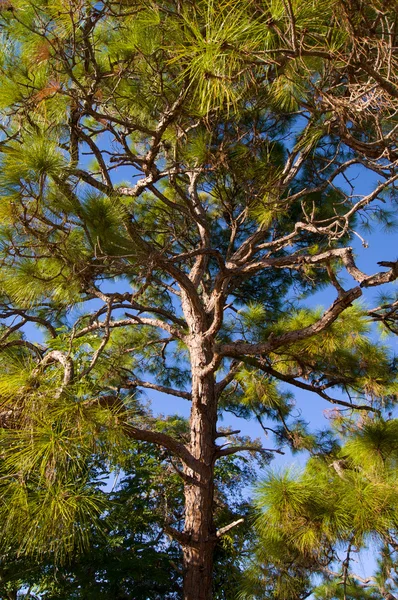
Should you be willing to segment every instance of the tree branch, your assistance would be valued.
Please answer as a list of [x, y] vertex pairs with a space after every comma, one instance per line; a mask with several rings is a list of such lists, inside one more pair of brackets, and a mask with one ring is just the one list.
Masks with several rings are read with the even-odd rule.
[[18, 346], [25, 347], [35, 352], [39, 359], [42, 359], [44, 349], [39, 348], [38, 346], [26, 340], [11, 340], [7, 342], [6, 342], [0, 346], [0, 351], [9, 347]]
[[[140, 324], [143, 325], [147, 325], [165, 330], [174, 337], [181, 339], [185, 339], [182, 333], [167, 323], [158, 319], [154, 319], [125, 314], [131, 318], [114, 321], [110, 321], [109, 328], [123, 327]], [[103, 322], [97, 322], [87, 326], [76, 333], [75, 338], [81, 337], [93, 331], [106, 328], [106, 324]]]
[[217, 538], [220, 538], [233, 528], [240, 524], [244, 522], [244, 518], [241, 518], [217, 530], [216, 535]]
[[302, 329], [286, 333], [276, 337], [270, 335], [267, 342], [255, 344], [239, 341], [226, 344], [219, 346], [219, 352], [220, 356], [228, 356], [242, 359], [245, 355], [252, 356], [259, 356], [264, 355], [282, 346], [295, 343], [311, 337], [324, 330], [335, 321], [338, 317], [353, 301], [361, 296], [362, 292], [359, 287], [355, 287], [341, 295], [325, 312], [322, 317], [312, 324]]
[[141, 429], [127, 423], [124, 428], [125, 434], [135, 440], [149, 442], [167, 449], [175, 456], [181, 459], [183, 463], [196, 472], [198, 472], [201, 468], [201, 462], [194, 457], [183, 443], [179, 442], [169, 435], [164, 433], [145, 429]]
[[263, 364], [263, 361], [249, 358], [243, 362], [254, 365], [262, 371], [278, 379], [301, 389], [315, 393], [332, 404], [339, 405], [355, 410], [364, 410], [379, 413], [381, 412], [377, 409], [367, 405], [358, 405], [338, 399], [333, 398], [324, 392], [324, 390], [314, 385], [308, 384], [299, 380], [294, 377], [279, 372], [268, 365]]
[[284, 452], [278, 449], [267, 449], [256, 446], [243, 445], [241, 446], [231, 446], [227, 448], [221, 449], [217, 451], [215, 456], [216, 460], [222, 457], [234, 454], [242, 451], [257, 452], [266, 454], [271, 452], [272, 453], [277, 453], [282, 455], [286, 454]]
[[174, 396], [183, 398], [187, 400], [191, 400], [192, 398], [191, 393], [161, 385], [137, 379], [125, 382], [123, 382], [123, 387], [127, 388], [131, 388], [142, 387], [155, 390], [159, 392]]
[[55, 362], [59, 362], [63, 366], [64, 370], [64, 375], [62, 385], [58, 393], [59, 396], [65, 388], [73, 381], [74, 375], [74, 365], [72, 359], [61, 351], [53, 350], [44, 356], [39, 366], [35, 371], [37, 373], [40, 368], [45, 369], [49, 365]]

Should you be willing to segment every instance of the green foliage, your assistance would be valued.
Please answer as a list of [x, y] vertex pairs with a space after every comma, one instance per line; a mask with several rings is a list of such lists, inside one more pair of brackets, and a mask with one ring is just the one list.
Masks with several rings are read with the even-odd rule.
[[[33, 554], [50, 552], [61, 561], [78, 549], [87, 547], [90, 527], [97, 521], [105, 506], [97, 491], [102, 479], [94, 476], [96, 469], [96, 454], [108, 456], [109, 465], [115, 461], [115, 428], [118, 423], [117, 413], [111, 410], [101, 409], [91, 401], [79, 403], [70, 398], [55, 401], [48, 389], [28, 393], [25, 386], [23, 397], [18, 401], [15, 393], [12, 399], [14, 413], [18, 409], [18, 416], [23, 425], [21, 430], [2, 430], [1, 442], [3, 448], [1, 490], [3, 500], [1, 514], [2, 533], [6, 544], [9, 539], [20, 553]], [[119, 446], [120, 448], [120, 428], [118, 427]]]
[[[257, 487], [257, 506], [260, 512], [256, 525], [259, 537], [256, 563], [248, 572], [247, 589], [242, 598], [258, 598], [254, 590], [260, 585], [263, 569], [274, 569], [277, 575], [277, 582], [272, 598], [285, 598], [286, 590], [290, 589], [292, 597], [299, 598], [310, 585], [316, 598], [374, 598], [387, 593], [396, 561], [391, 557], [396, 549], [397, 524], [396, 520], [397, 504], [396, 420], [366, 419], [344, 438], [344, 442], [340, 449], [332, 454], [312, 457], [302, 472], [287, 471], [279, 473], [270, 472], [267, 479]], [[353, 552], [358, 553], [370, 543], [379, 553], [379, 570], [377, 576], [367, 581], [357, 577]], [[324, 578], [324, 583], [319, 583], [319, 577]]]
[[[101, 484], [114, 482], [111, 490], [97, 489], [95, 493], [97, 507], [102, 504], [104, 511], [95, 518], [90, 514], [90, 526], [87, 530], [88, 542], [83, 553], [76, 549], [63, 564], [54, 560], [53, 548], [37, 557], [23, 552], [23, 559], [16, 555], [12, 545], [2, 551], [2, 585], [11, 591], [22, 590], [24, 586], [30, 586], [33, 593], [42, 594], [50, 600], [65, 598], [91, 598], [112, 599], [119, 595], [137, 600], [172, 598], [181, 592], [181, 554], [178, 547], [164, 532], [168, 511], [172, 511], [175, 519], [183, 520], [183, 492], [181, 480], [173, 468], [171, 458], [149, 444], [128, 444], [117, 468], [123, 467], [122, 473], [115, 471], [109, 474], [107, 465], [103, 463], [104, 457], [97, 456], [96, 467], [89, 476], [92, 487], [103, 469]], [[218, 527], [228, 524], [234, 516], [248, 513], [248, 507], [239, 491], [254, 480], [256, 467], [255, 460], [229, 457], [216, 470], [217, 502], [216, 520]], [[251, 535], [249, 519], [244, 526], [226, 536], [216, 555], [215, 582], [215, 598], [223, 599], [235, 593], [241, 572], [239, 565], [240, 554], [248, 544]], [[180, 418], [180, 427], [185, 423]]]
[[181, 13], [183, 27], [176, 29], [177, 38], [172, 47], [173, 57], [171, 62], [186, 65], [181, 74], [182, 81], [188, 80], [194, 91], [200, 113], [205, 114], [215, 106], [236, 107], [239, 92], [232, 85], [237, 73], [248, 79], [252, 77], [245, 67], [245, 56], [261, 48], [263, 43], [264, 25], [255, 15], [250, 4], [246, 2], [232, 3], [228, 1], [217, 3], [211, 0], [207, 2], [199, 2], [193, 12], [191, 7]]

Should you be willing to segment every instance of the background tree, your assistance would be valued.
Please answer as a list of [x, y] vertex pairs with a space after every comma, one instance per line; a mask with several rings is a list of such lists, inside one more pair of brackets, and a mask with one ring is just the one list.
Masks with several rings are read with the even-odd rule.
[[[395, 600], [397, 591], [397, 500], [397, 420], [365, 419], [358, 423], [343, 421], [339, 417], [336, 424], [344, 443], [331, 453], [312, 457], [303, 472], [271, 473], [258, 489], [258, 507], [262, 510], [257, 522], [259, 535], [257, 559], [246, 574], [242, 598], [283, 598], [302, 599], [308, 597], [327, 599], [381, 598]], [[370, 544], [377, 565], [376, 573], [369, 572], [365, 577], [360, 568], [360, 552]], [[272, 573], [272, 587], [268, 582]]]
[[[25, 553], [47, 548], [61, 557], [87, 543], [90, 523], [102, 512], [90, 479], [93, 455], [105, 457], [112, 466], [130, 438], [159, 446], [172, 455], [184, 486], [184, 530], [169, 526], [168, 531], [180, 545], [184, 562], [184, 599], [206, 600], [212, 596], [213, 552], [226, 527], [216, 530], [214, 519], [214, 471], [216, 462], [248, 448], [268, 456], [286, 442], [296, 449], [329, 442], [309, 436], [302, 422], [292, 417], [293, 399], [281, 385], [287, 384], [309, 391], [338, 406], [354, 411], [376, 411], [395, 400], [395, 369], [387, 349], [370, 341], [370, 316], [394, 328], [396, 305], [394, 298], [369, 309], [352, 303], [368, 288], [396, 280], [397, 262], [381, 262], [387, 270], [368, 276], [357, 267], [349, 239], [373, 216], [388, 224], [392, 223], [384, 203], [395, 200], [396, 162], [396, 12], [390, 2], [357, 3], [288, 1], [174, 2], [61, 0], [32, 2], [12, 0], [2, 4], [1, 109], [1, 227], [2, 403], [2, 495], [13, 509], [4, 514], [3, 531]], [[139, 391], [150, 389], [191, 402], [188, 440], [167, 421], [152, 418], [140, 401]], [[229, 409], [247, 418], [252, 416], [275, 435], [278, 446], [267, 451], [247, 440], [234, 442], [229, 433], [216, 428], [219, 413]], [[305, 307], [303, 298], [328, 284], [334, 288], [335, 301], [323, 311]], [[354, 192], [353, 178], [367, 169], [378, 181], [364, 197]], [[40, 327], [43, 337], [33, 336], [29, 323]]]
[[[162, 450], [150, 444], [131, 442], [121, 455], [117, 468], [123, 472], [109, 474], [107, 463], [97, 456], [97, 469], [92, 474], [92, 483], [97, 485], [96, 495], [102, 502], [104, 510], [98, 519], [93, 519], [89, 526], [87, 546], [84, 553], [74, 552], [61, 564], [52, 554], [42, 549], [40, 556], [21, 554], [18, 547], [18, 536], [13, 545], [3, 546], [0, 562], [0, 597], [9, 600], [16, 598], [33, 599], [43, 597], [48, 600], [73, 599], [110, 599], [159, 600], [180, 597], [182, 585], [182, 556], [178, 545], [165, 533], [172, 517], [174, 527], [182, 530], [184, 518], [183, 485], [174, 467], [173, 459]], [[249, 505], [242, 492], [253, 482], [258, 468], [263, 462], [256, 457], [229, 456], [215, 471], [215, 522], [221, 528], [234, 520], [241, 520], [240, 527], [226, 532], [215, 556], [215, 598], [222, 599], [233, 597], [239, 584], [244, 563], [243, 558], [248, 549], [251, 538], [251, 519], [243, 519], [250, 511]], [[181, 431], [186, 431], [186, 423], [179, 418], [174, 418]], [[107, 485], [108, 490], [101, 487], [101, 483]]]

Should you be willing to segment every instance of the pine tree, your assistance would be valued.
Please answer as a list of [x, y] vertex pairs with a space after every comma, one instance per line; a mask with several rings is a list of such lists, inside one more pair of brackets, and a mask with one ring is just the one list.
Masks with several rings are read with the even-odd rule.
[[[214, 471], [216, 462], [239, 451], [261, 452], [268, 459], [287, 442], [296, 449], [328, 444], [308, 434], [304, 423], [293, 417], [293, 399], [284, 384], [307, 390], [346, 410], [376, 412], [395, 400], [395, 368], [387, 348], [370, 340], [370, 319], [395, 327], [396, 301], [390, 297], [371, 309], [356, 303], [365, 289], [394, 281], [398, 274], [397, 262], [382, 262], [383, 271], [368, 276], [357, 267], [350, 239], [375, 217], [387, 226], [393, 224], [386, 204], [395, 200], [397, 88], [395, 62], [396, 13], [390, 2], [289, 1], [187, 2], [172, 1], [8, 0], [1, 5], [2, 36], [0, 101], [1, 119], [1, 352], [2, 498], [10, 509], [2, 510], [3, 534], [24, 553], [50, 551], [62, 559], [87, 544], [89, 527], [103, 511], [88, 477], [98, 455], [106, 457], [111, 469], [132, 439], [157, 445], [174, 455], [175, 467], [184, 484], [185, 521], [183, 530], [168, 528], [184, 554], [184, 600], [212, 598], [213, 552], [228, 526], [216, 530], [214, 519]], [[276, 436], [277, 446], [268, 450], [216, 427], [220, 413], [229, 410], [245, 418], [253, 417]], [[148, 389], [192, 403], [188, 436], [171, 419], [155, 419], [146, 411], [141, 394]], [[307, 307], [305, 298], [328, 284], [336, 297], [325, 310]], [[353, 177], [367, 170], [379, 179], [367, 195], [357, 196], [352, 187]], [[43, 334], [38, 342], [30, 325], [36, 325]]]
[[[247, 574], [241, 598], [300, 599], [310, 596], [318, 599], [345, 600], [358, 598], [395, 600], [398, 587], [397, 568], [397, 501], [397, 433], [398, 423], [396, 419], [361, 419], [360, 423], [339, 418], [334, 423], [341, 437], [332, 454], [314, 455], [301, 473], [290, 471], [272, 474], [259, 486], [257, 501], [260, 512], [257, 523], [259, 537], [257, 556]], [[378, 564], [375, 573], [362, 574], [359, 570], [362, 550], [370, 545]], [[273, 573], [272, 590], [264, 585], [264, 574]]]

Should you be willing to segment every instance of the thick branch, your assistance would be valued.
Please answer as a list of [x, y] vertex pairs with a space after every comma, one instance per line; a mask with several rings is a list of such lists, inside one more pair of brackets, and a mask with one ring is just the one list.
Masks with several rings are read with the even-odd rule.
[[200, 461], [194, 458], [194, 457], [183, 443], [179, 442], [169, 435], [164, 433], [145, 429], [140, 429], [131, 425], [126, 425], [124, 431], [130, 437], [135, 440], [149, 442], [167, 449], [175, 456], [179, 458], [189, 467], [195, 471], [200, 470], [201, 466]]
[[70, 357], [59, 351], [54, 350], [50, 352], [45, 356], [41, 362], [40, 367], [44, 369], [49, 365], [55, 362], [59, 362], [63, 366], [64, 370], [64, 374], [63, 381], [62, 385], [59, 391], [60, 394], [65, 387], [69, 385], [73, 381], [74, 375], [74, 367], [72, 359]]
[[276, 337], [270, 335], [267, 342], [255, 344], [238, 341], [223, 345], [219, 349], [220, 356], [227, 356], [239, 358], [246, 356], [259, 356], [264, 355], [280, 347], [298, 342], [313, 336], [324, 330], [335, 321], [338, 317], [355, 299], [359, 298], [362, 294], [360, 287], [355, 287], [341, 295], [325, 312], [322, 317], [312, 324], [302, 329], [286, 333]]

